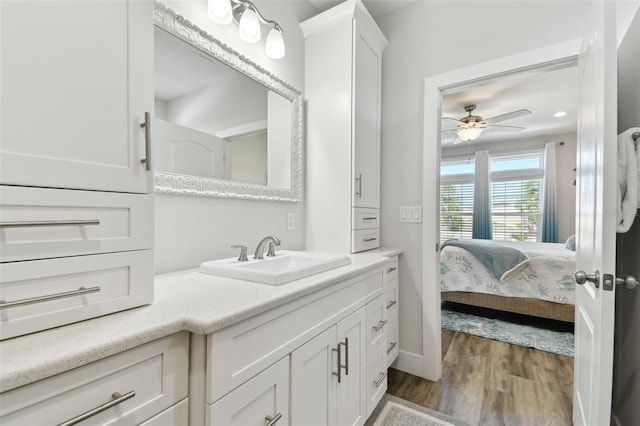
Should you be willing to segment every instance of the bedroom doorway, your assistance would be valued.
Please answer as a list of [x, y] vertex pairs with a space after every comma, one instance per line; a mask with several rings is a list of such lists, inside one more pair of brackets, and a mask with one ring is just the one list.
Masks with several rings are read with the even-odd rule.
[[[440, 118], [444, 115], [447, 97], [456, 98], [463, 103], [470, 102], [462, 106], [476, 105], [475, 109], [451, 117], [461, 119], [469, 114], [492, 118], [492, 111], [481, 112], [481, 102], [490, 102], [485, 99], [476, 98], [473, 103], [464, 97], [464, 93], [489, 87], [489, 83], [499, 78], [504, 85], [518, 87], [517, 80], [537, 75], [543, 75], [569, 69], [577, 64], [578, 40], [531, 51], [431, 77], [425, 80], [425, 135], [424, 170], [440, 170], [441, 162], [441, 140], [446, 142], [446, 127], [442, 125]], [[423, 377], [436, 381], [442, 376], [442, 358], [440, 295], [440, 264], [439, 260], [440, 238], [440, 210], [437, 201], [436, 208], [425, 205], [424, 213], [423, 240], [424, 259], [423, 274]], [[440, 194], [440, 173], [425, 173], [423, 181], [423, 203], [433, 199], [433, 194]], [[466, 168], [471, 162], [469, 144], [462, 143], [462, 148], [454, 147], [459, 151], [467, 149], [467, 152], [458, 152], [463, 158], [466, 153]], [[491, 106], [495, 115], [527, 108], [501, 108], [498, 104]], [[509, 145], [509, 141], [502, 138], [502, 146]], [[463, 163], [465, 159], [457, 159]]]

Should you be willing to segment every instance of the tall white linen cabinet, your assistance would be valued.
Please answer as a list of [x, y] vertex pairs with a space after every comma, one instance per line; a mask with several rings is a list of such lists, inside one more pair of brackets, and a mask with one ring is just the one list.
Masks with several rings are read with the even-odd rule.
[[153, 299], [153, 222], [152, 173], [149, 169], [150, 119], [153, 115], [153, 0], [112, 2], [0, 2], [1, 75], [0, 214], [0, 338], [5, 339], [150, 303]]
[[300, 24], [305, 38], [305, 91], [307, 116], [306, 161], [307, 212], [306, 247], [310, 249], [353, 253], [380, 247], [380, 137], [382, 52], [387, 44], [386, 39], [365, 7], [359, 0], [348, 0]]

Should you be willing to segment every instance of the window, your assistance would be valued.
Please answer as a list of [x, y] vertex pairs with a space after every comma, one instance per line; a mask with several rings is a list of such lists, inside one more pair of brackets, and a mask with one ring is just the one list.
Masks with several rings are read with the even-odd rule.
[[473, 205], [474, 191], [474, 175], [475, 165], [473, 160], [463, 159], [465, 160], [442, 160], [441, 167], [440, 208], [440, 232], [441, 242], [453, 238], [463, 238], [470, 239], [472, 234]]
[[491, 184], [492, 240], [540, 241], [541, 223], [542, 216], [541, 207], [542, 178], [544, 174], [543, 165], [543, 151], [538, 151], [521, 154], [497, 155], [491, 156]]

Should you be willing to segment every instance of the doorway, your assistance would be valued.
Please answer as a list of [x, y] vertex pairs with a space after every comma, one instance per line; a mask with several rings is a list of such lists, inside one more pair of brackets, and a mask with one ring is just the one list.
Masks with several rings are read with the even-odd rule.
[[424, 214], [423, 239], [423, 250], [424, 256], [423, 277], [423, 370], [425, 378], [436, 381], [442, 376], [441, 342], [440, 279], [440, 209], [439, 205], [440, 175], [433, 170], [440, 170], [441, 156], [441, 121], [443, 102], [443, 97], [479, 87], [496, 78], [508, 80], [538, 73], [562, 69], [576, 65], [579, 42], [573, 41], [527, 52], [430, 77], [425, 80], [425, 118], [424, 142], [423, 209]]

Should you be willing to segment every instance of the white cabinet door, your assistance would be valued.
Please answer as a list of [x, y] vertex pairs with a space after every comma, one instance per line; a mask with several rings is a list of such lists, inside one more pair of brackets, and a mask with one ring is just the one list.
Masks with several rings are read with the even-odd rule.
[[337, 425], [363, 425], [366, 419], [366, 414], [365, 361], [365, 334], [366, 319], [365, 308], [363, 307], [341, 321], [337, 325], [338, 344], [342, 346], [341, 351], [341, 382], [337, 386]]
[[336, 425], [336, 389], [338, 366], [336, 338], [336, 327], [334, 326], [314, 338], [299, 348], [291, 354], [291, 424], [308, 426], [319, 425]]
[[279, 426], [285, 426], [289, 424], [289, 357], [287, 356], [226, 396], [208, 407], [206, 424], [210, 426], [218, 425], [263, 426], [270, 422]]
[[355, 43], [354, 75], [353, 124], [354, 139], [352, 148], [353, 152], [354, 187], [353, 192], [353, 207], [380, 208], [380, 129], [379, 125], [380, 109], [380, 78], [381, 60], [380, 55], [367, 41], [361, 33], [357, 33]]
[[0, 153], [1, 180], [3, 184], [140, 193], [149, 192], [152, 176], [141, 162], [147, 155], [145, 148], [145, 129], [140, 127], [146, 112], [153, 113], [153, 2], [149, 0], [121, 1], [67, 1], [54, 0], [45, 2], [27, 1], [5, 1], [0, 3], [1, 87], [0, 138], [2, 142]]

